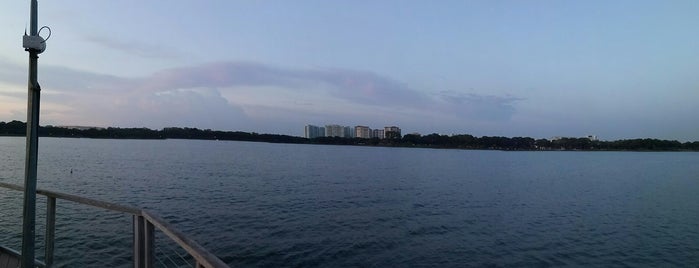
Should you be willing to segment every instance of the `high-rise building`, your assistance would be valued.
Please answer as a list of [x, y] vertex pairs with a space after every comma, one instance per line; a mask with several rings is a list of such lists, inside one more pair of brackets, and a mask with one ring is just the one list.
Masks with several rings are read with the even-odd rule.
[[355, 126], [355, 137], [360, 138], [371, 138], [371, 129], [367, 126]]
[[324, 137], [325, 135], [325, 129], [322, 127], [317, 126], [308, 124], [310, 125], [305, 125], [304, 132], [304, 137], [307, 138], [312, 139], [310, 138]]
[[384, 134], [386, 139], [399, 139], [402, 137], [400, 128], [396, 126], [388, 126], [384, 128]]
[[385, 137], [384, 129], [374, 129], [371, 131], [371, 135], [370, 138], [375, 138], [384, 139]]
[[325, 127], [321, 127], [309, 124], [305, 126], [304, 136], [307, 138], [328, 137], [355, 138], [355, 137], [360, 138], [400, 139], [402, 136], [400, 127], [395, 126], [387, 126], [382, 129], [372, 129], [367, 126], [357, 126], [353, 127], [334, 124], [329, 125], [325, 125]]
[[328, 137], [345, 137], [345, 128], [344, 126], [336, 125], [326, 125], [325, 128], [325, 136]]
[[349, 138], [354, 138], [355, 136], [355, 132], [353, 128], [349, 126], [345, 126], [344, 129], [344, 136], [342, 137]]

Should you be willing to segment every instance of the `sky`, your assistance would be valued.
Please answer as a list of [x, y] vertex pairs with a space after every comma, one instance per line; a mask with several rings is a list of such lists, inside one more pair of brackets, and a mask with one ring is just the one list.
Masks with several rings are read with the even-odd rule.
[[[273, 133], [302, 136], [304, 124], [365, 125], [374, 128], [397, 125], [406, 133], [471, 134], [477, 136], [525, 136], [537, 138], [597, 136], [603, 140], [654, 138], [687, 141], [699, 141], [699, 15], [699, 1], [341, 1], [302, 0], [294, 1], [184, 1], [102, 1], [68, 0], [64, 1], [39, 1], [39, 26], [47, 25], [53, 30], [45, 52], [39, 57], [39, 81], [42, 87], [40, 124], [160, 128], [181, 127]], [[21, 48], [22, 35], [29, 22], [29, 1], [4, 1], [0, 6], [0, 106], [0, 121], [26, 120], [28, 54]]]

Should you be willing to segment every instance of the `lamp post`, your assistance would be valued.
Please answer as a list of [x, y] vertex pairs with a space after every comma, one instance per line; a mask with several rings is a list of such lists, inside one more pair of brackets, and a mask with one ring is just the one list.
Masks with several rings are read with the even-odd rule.
[[25, 174], [23, 212], [23, 227], [21, 267], [25, 268], [34, 267], [35, 253], [36, 196], [37, 180], [38, 140], [40, 97], [40, 87], [37, 80], [37, 68], [38, 54], [42, 52], [45, 48], [45, 40], [38, 35], [37, 22], [37, 0], [31, 0], [30, 21], [30, 36], [24, 35], [23, 44], [25, 50], [29, 52], [29, 65], [28, 96], [26, 145]]

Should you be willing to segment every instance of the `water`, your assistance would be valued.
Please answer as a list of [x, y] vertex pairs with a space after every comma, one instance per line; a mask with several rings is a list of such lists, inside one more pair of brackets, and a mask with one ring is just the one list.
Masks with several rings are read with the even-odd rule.
[[[54, 139], [42, 138], [40, 142], [39, 187], [153, 209], [233, 267], [409, 267], [554, 266], [699, 266], [699, 153], [574, 152], [510, 152], [274, 144], [223, 141]], [[118, 213], [111, 213], [58, 201], [57, 257], [59, 266], [72, 267], [129, 266], [131, 235], [130, 218]], [[19, 249], [21, 193], [0, 189], [0, 243]], [[0, 142], [0, 181], [21, 184], [23, 178], [24, 138], [1, 137]]]

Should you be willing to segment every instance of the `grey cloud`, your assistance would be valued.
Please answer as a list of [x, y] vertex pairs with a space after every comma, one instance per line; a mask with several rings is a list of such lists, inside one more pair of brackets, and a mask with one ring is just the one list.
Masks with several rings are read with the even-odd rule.
[[11, 91], [10, 92], [4, 91], [0, 91], [0, 96], [4, 96], [9, 97], [21, 99], [27, 98], [28, 95], [27, 92], [23, 92]]
[[467, 94], [448, 91], [443, 91], [438, 94], [440, 99], [447, 103], [451, 110], [458, 113], [462, 113], [461, 116], [474, 119], [483, 119], [493, 121], [502, 121], [509, 120], [516, 111], [514, 104], [525, 99], [508, 96], [499, 96], [481, 95], [469, 93]]
[[[186, 88], [175, 85], [171, 87], [154, 90], [145, 87], [153, 77], [139, 78], [126, 78], [83, 71], [57, 66], [42, 66], [39, 80], [43, 88], [42, 103], [60, 105], [69, 109], [51, 110], [42, 109], [42, 121], [63, 124], [88, 124], [101, 125], [163, 127], [168, 126], [185, 126], [226, 129], [239, 129], [249, 122], [242, 109], [228, 102], [215, 87]], [[19, 86], [26, 85], [26, 77], [20, 80], [3, 72], [0, 76], [1, 81]], [[26, 93], [0, 90], [0, 95], [26, 99]], [[0, 70], [13, 70], [21, 68], [0, 59]]]
[[324, 85], [331, 95], [345, 100], [358, 103], [374, 105], [396, 106], [407, 105], [413, 107], [424, 107], [429, 104], [428, 96], [411, 89], [405, 84], [368, 72], [338, 69], [316, 69], [304, 70], [279, 68], [261, 64], [245, 62], [221, 62], [192, 67], [165, 70], [157, 73], [147, 80], [145, 87], [152, 89], [163, 89], [177, 87], [186, 87], [209, 86], [217, 87], [236, 86], [275, 86], [302, 89]]
[[[154, 126], [185, 125], [198, 127], [244, 129], [248, 126], [260, 126], [262, 122], [251, 122], [241, 108], [230, 103], [222, 96], [220, 91], [238, 87], [255, 86], [292, 89], [302, 96], [308, 92], [316, 93], [323, 92], [340, 100], [370, 110], [357, 115], [344, 114], [319, 105], [308, 117], [349, 120], [355, 116], [356, 123], [369, 122], [406, 122], [410, 120], [422, 122], [413, 124], [430, 124], [442, 114], [465, 120], [490, 121], [502, 121], [510, 119], [516, 111], [515, 104], [523, 99], [505, 96], [490, 96], [452, 92], [441, 92], [435, 96], [414, 90], [404, 83], [374, 73], [341, 69], [299, 69], [285, 68], [250, 62], [219, 62], [195, 66], [168, 69], [140, 78], [127, 78], [76, 70], [63, 67], [43, 66], [40, 81], [44, 89], [50, 90], [56, 94], [47, 94], [44, 100], [73, 108], [64, 115], [75, 123], [92, 122], [97, 118], [123, 126]], [[11, 75], [0, 73], [0, 79], [14, 83], [26, 83], [26, 78], [18, 79]], [[249, 103], [246, 107], [253, 109], [269, 109], [282, 112], [282, 107], [259, 107], [260, 103]], [[283, 119], [266, 118], [271, 126]], [[311, 104], [302, 97], [289, 101]], [[0, 60], [0, 70], [7, 69], [7, 64]], [[9, 92], [2, 95], [18, 96]], [[57, 112], [53, 116], [59, 121]], [[275, 91], [270, 91], [270, 99]]]
[[190, 67], [168, 69], [158, 72], [145, 80], [144, 87], [153, 90], [158, 90], [181, 87], [191, 87], [210, 86], [215, 87], [238, 86], [260, 86], [265, 85], [298, 86], [298, 80], [302, 77], [301, 72], [270, 67], [266, 65], [242, 62], [222, 62]]
[[131, 79], [115, 76], [96, 73], [79, 71], [65, 67], [55, 66], [46, 66], [40, 77], [40, 84], [46, 84], [47, 87], [57, 88], [67, 92], [100, 92], [107, 93], [117, 91], [123, 91], [135, 87], [138, 83], [138, 79]]
[[318, 74], [326, 82], [337, 86], [339, 90], [335, 94], [336, 96], [353, 101], [376, 105], [393, 106], [409, 106], [415, 108], [424, 108], [428, 103], [427, 96], [411, 89], [407, 85], [373, 73], [344, 70], [331, 70]]
[[197, 89], [183, 89], [161, 92], [132, 95], [117, 102], [114, 108], [107, 112], [112, 115], [118, 115], [120, 125], [140, 125], [161, 127], [174, 126], [195, 126], [203, 128], [220, 129], [241, 129], [246, 127], [249, 122], [241, 108], [232, 105], [223, 97], [217, 89], [209, 88], [201, 88]]
[[[60, 66], [50, 66], [41, 66], [39, 73], [39, 82], [43, 89], [49, 88], [60, 90], [64, 92], [101, 91], [108, 92], [116, 88], [127, 89], [136, 86], [137, 80], [90, 72], [80, 71], [73, 69]], [[4, 61], [0, 59], [0, 81], [6, 82], [11, 84], [26, 85], [27, 81], [27, 71], [26, 66], [22, 66]]]
[[28, 75], [26, 67], [20, 67], [19, 65], [11, 63], [4, 59], [0, 58], [0, 81], [16, 84], [23, 83], [27, 84]]
[[127, 42], [121, 41], [98, 35], [88, 35], [83, 38], [88, 41], [98, 45], [102, 46], [136, 56], [148, 58], [169, 58], [178, 57], [179, 53], [176, 52], [171, 48], [140, 42]]

